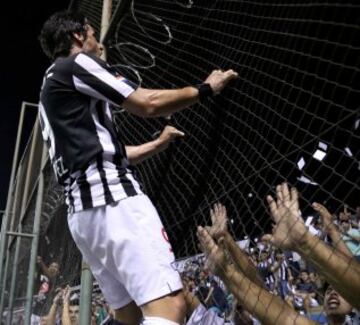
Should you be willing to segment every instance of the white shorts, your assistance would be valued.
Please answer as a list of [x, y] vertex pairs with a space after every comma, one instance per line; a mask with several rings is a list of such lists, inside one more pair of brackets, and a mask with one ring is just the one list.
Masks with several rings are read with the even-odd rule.
[[95, 278], [98, 282], [106, 300], [112, 308], [117, 309], [123, 307], [133, 300], [139, 306], [161, 297], [165, 296], [182, 288], [182, 284], [179, 274], [171, 267], [174, 257], [163, 226], [156, 210], [149, 198], [145, 195], [138, 195], [121, 200], [116, 203], [74, 213], [68, 215], [69, 228], [75, 242], [82, 254], [84, 259], [89, 265]]

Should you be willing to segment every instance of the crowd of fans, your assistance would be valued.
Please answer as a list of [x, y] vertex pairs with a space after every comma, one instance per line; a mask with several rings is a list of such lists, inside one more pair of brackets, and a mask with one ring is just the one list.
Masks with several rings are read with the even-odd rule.
[[[285, 185], [283, 194], [279, 188], [277, 201], [268, 197], [270, 209], [275, 223], [272, 235], [263, 235], [248, 241], [248, 245], [241, 247], [231, 236], [227, 226], [228, 221], [225, 207], [217, 203], [210, 212], [213, 225], [198, 229], [198, 236], [204, 253], [182, 261], [180, 271], [183, 280], [185, 296], [188, 304], [188, 324], [307, 324], [304, 319], [322, 324], [360, 324], [358, 310], [360, 303], [360, 263], [360, 207], [351, 214], [346, 206], [338, 215], [330, 213], [323, 205], [316, 203], [312, 205], [316, 216], [302, 217], [295, 198], [287, 208], [299, 213], [298, 219], [287, 229], [281, 229], [285, 233], [280, 241], [278, 231], [285, 218], [291, 218], [285, 213], [279, 216], [279, 209], [285, 195], [292, 196]], [[55, 324], [74, 325], [79, 324], [79, 288], [61, 287], [56, 286], [61, 278], [59, 264], [53, 261], [47, 266], [39, 255], [37, 262], [40, 280], [33, 310], [32, 324], [55, 325]], [[318, 241], [311, 249], [315, 251], [317, 246], [324, 244], [325, 249], [330, 248], [329, 256], [324, 250], [324, 262], [312, 257], [310, 253], [299, 248], [297, 243], [286, 243], [299, 222], [303, 228], [304, 236], [316, 237]], [[118, 324], [114, 319], [114, 312], [108, 306], [100, 291], [93, 294], [91, 325]], [[229, 266], [234, 266], [233, 275], [228, 276], [225, 269]], [[282, 310], [274, 322], [273, 314], [277, 310]], [[242, 274], [241, 282], [235, 284], [238, 274]], [[247, 282], [244, 293], [241, 285]], [[341, 270], [344, 260], [347, 268]], [[254, 302], [250, 302], [253, 294], [255, 297]], [[327, 265], [329, 260], [337, 259]], [[201, 308], [201, 313], [194, 317]]]
[[[329, 323], [324, 306], [324, 300], [329, 284], [323, 276], [317, 272], [316, 267], [295, 251], [279, 249], [270, 243], [261, 240], [261, 236], [256, 239], [242, 251], [255, 267], [266, 289], [273, 295], [281, 297], [288, 305], [300, 314], [319, 323]], [[236, 316], [236, 312], [239, 308], [233, 294], [228, 290], [220, 279], [205, 268], [203, 255], [185, 261], [182, 272], [183, 278], [188, 290], [199, 299], [203, 306], [229, 321], [239, 320], [240, 315]], [[335, 243], [330, 234], [335, 229], [345, 245], [344, 250], [348, 249], [347, 253], [353, 255], [355, 259], [359, 260], [360, 248], [360, 207], [356, 209], [355, 213], [351, 214], [346, 207], [338, 215], [332, 214], [322, 205], [314, 203], [313, 207], [317, 213], [316, 217], [311, 216], [303, 218], [309, 231], [330, 246]], [[353, 308], [348, 308], [347, 313], [339, 324], [358, 324], [358, 316]], [[257, 324], [258, 320], [250, 313], [245, 313], [240, 307], [242, 320], [239, 324]], [[334, 297], [334, 304], [338, 306], [338, 302]], [[338, 293], [336, 298], [340, 299]]]
[[[248, 312], [248, 324], [255, 324], [259, 322], [263, 324], [312, 324], [312, 319], [318, 323], [337, 324], [359, 324], [360, 286], [360, 266], [358, 257], [360, 246], [359, 226], [360, 216], [358, 207], [355, 214], [349, 213], [346, 207], [338, 216], [332, 214], [321, 204], [315, 203], [311, 206], [318, 214], [318, 218], [302, 218], [296, 189], [289, 189], [285, 182], [277, 187], [277, 199], [267, 198], [274, 224], [272, 234], [265, 235], [254, 245], [245, 250], [235, 246], [226, 226], [227, 217], [225, 207], [217, 204], [212, 211], [213, 226], [204, 228], [199, 226], [198, 236], [211, 270], [223, 280], [232, 295], [238, 300], [238, 304]], [[220, 309], [220, 316], [228, 317], [228, 310], [234, 310], [234, 306]], [[196, 286], [194, 290], [201, 294], [200, 286]], [[191, 283], [202, 283], [198, 280], [191, 279]]]

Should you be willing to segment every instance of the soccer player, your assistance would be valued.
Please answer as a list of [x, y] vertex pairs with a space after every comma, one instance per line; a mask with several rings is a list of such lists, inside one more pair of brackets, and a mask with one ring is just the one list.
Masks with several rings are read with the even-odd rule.
[[46, 72], [40, 95], [39, 107], [43, 136], [49, 147], [49, 154], [58, 180], [65, 188], [66, 200], [68, 207], [68, 224], [74, 240], [97, 280], [108, 302], [116, 311], [116, 318], [126, 324], [138, 324], [143, 314], [143, 324], [179, 324], [184, 320], [185, 304], [180, 276], [169, 266], [174, 257], [164, 235], [164, 229], [156, 210], [149, 199], [143, 192], [128, 161], [124, 145], [117, 138], [112, 121], [112, 114], [109, 104], [120, 106], [130, 113], [144, 118], [166, 116], [181, 110], [209, 96], [219, 94], [228, 83], [238, 76], [233, 70], [214, 70], [202, 84], [179, 89], [165, 90], [146, 89], [136, 86], [113, 71], [105, 62], [98, 58], [99, 45], [94, 35], [94, 30], [82, 14], [70, 12], [60, 12], [53, 15], [46, 21], [41, 32], [40, 39], [43, 50], [53, 63]]

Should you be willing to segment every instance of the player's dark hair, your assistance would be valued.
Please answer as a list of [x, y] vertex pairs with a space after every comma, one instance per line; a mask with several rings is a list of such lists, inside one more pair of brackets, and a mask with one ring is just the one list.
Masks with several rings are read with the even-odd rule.
[[41, 46], [44, 52], [51, 60], [55, 60], [58, 56], [68, 56], [72, 47], [75, 33], [82, 34], [86, 40], [86, 25], [88, 22], [85, 16], [81, 12], [65, 11], [61, 11], [52, 15], [44, 24], [39, 37]]

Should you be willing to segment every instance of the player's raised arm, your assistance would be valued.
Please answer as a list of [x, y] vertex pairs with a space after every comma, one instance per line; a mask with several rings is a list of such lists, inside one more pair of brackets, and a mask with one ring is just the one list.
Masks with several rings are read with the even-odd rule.
[[153, 117], [166, 116], [186, 108], [207, 97], [219, 94], [231, 80], [237, 78], [238, 73], [230, 69], [226, 71], [218, 70], [213, 71], [202, 84], [195, 86], [189, 86], [181, 89], [161, 90], [139, 88], [128, 96], [121, 105], [130, 113], [143, 117]]
[[168, 125], [163, 130], [158, 138], [154, 140], [140, 145], [134, 146], [129, 145], [125, 146], [127, 157], [130, 163], [133, 165], [137, 164], [163, 151], [169, 146], [171, 142], [175, 141], [175, 139], [183, 137], [185, 134], [174, 127]]

